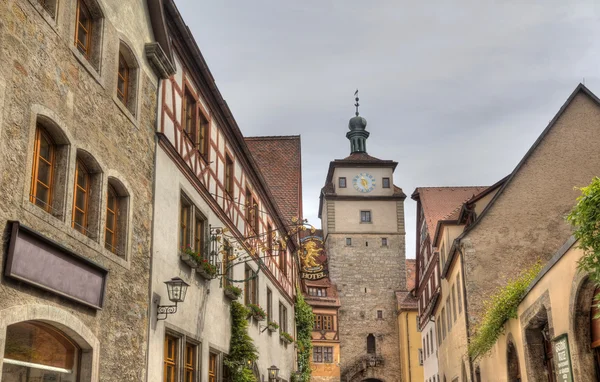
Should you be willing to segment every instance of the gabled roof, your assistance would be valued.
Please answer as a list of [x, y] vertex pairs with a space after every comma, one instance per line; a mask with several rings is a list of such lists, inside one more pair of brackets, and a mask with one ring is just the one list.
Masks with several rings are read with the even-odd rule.
[[451, 217], [451, 213], [459, 212], [462, 204], [474, 196], [478, 194], [487, 188], [486, 186], [470, 186], [460, 187], [417, 187], [411, 196], [413, 200], [420, 200], [427, 226], [427, 228], [430, 238], [433, 240], [438, 221]]
[[302, 217], [302, 190], [301, 167], [301, 140], [299, 135], [292, 136], [268, 136], [246, 137], [245, 141], [266, 182], [268, 187], [281, 214], [285, 224], [290, 225], [292, 217]]
[[401, 310], [417, 310], [417, 305], [418, 299], [415, 294], [416, 276], [416, 259], [405, 259], [406, 269], [406, 291], [395, 291], [398, 307]]
[[407, 259], [405, 260], [406, 268], [406, 288], [409, 292], [410, 291], [414, 289], [416, 285], [416, 260], [414, 259]]

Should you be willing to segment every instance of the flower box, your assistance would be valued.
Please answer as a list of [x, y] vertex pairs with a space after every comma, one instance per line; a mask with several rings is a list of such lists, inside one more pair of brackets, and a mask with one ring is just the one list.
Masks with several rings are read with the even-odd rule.
[[238, 299], [241, 294], [242, 290], [240, 288], [230, 285], [229, 285], [224, 288], [224, 292], [225, 296], [231, 300], [234, 300]]
[[196, 268], [196, 272], [203, 278], [207, 280], [211, 280], [216, 277], [215, 276], [215, 275], [210, 273], [204, 268], [201, 266], [199, 266]]
[[201, 259], [196, 270], [200, 275], [202, 277], [208, 280], [214, 279], [217, 275], [217, 267], [210, 263], [205, 259]]
[[255, 320], [260, 321], [264, 321], [266, 318], [266, 313], [259, 305], [255, 304], [248, 304], [249, 313]]
[[292, 344], [290, 343], [294, 342], [293, 338], [289, 333], [285, 332], [281, 332], [280, 334], [280, 338], [283, 342], [287, 344]]
[[268, 322], [268, 330], [271, 332], [275, 332], [279, 329], [279, 325], [277, 323], [273, 322]]
[[195, 259], [190, 254], [186, 253], [180, 253], [180, 259], [189, 266], [194, 269], [198, 267], [198, 264]]

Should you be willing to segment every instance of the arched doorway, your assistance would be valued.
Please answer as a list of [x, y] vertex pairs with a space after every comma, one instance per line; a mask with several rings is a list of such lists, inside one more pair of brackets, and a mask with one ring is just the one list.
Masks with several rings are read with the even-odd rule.
[[370, 354], [375, 354], [376, 352], [376, 342], [375, 337], [371, 332], [367, 337], [367, 353]]
[[525, 342], [528, 367], [527, 371], [529, 380], [541, 381], [556, 382], [555, 377], [553, 353], [551, 341], [553, 337], [553, 331], [550, 325], [548, 311], [545, 305], [541, 304], [534, 315], [533, 315], [525, 329]]
[[598, 292], [593, 282], [589, 280], [588, 276], [580, 273], [575, 278], [573, 284], [574, 286], [570, 302], [571, 325], [569, 334], [570, 340], [572, 359], [572, 364], [575, 380], [586, 382], [597, 381], [600, 374], [598, 355], [600, 348], [596, 342], [598, 335], [592, 333], [594, 327], [600, 320], [593, 320], [592, 306], [594, 303], [594, 297]]
[[514, 344], [510, 339], [507, 344], [507, 374], [509, 382], [520, 382], [521, 378], [518, 355]]

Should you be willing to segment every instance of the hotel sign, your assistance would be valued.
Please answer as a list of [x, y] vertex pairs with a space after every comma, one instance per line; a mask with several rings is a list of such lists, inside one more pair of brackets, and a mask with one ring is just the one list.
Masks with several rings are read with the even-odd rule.
[[328, 275], [326, 267], [326, 257], [324, 251], [324, 244], [321, 237], [313, 236], [309, 236], [300, 241], [299, 255], [301, 262], [301, 278], [311, 280], [317, 280], [325, 278]]
[[556, 337], [553, 341], [553, 352], [555, 368], [555, 374], [557, 382], [572, 382], [573, 380], [572, 374], [571, 359], [569, 347], [568, 342], [568, 337], [566, 333]]

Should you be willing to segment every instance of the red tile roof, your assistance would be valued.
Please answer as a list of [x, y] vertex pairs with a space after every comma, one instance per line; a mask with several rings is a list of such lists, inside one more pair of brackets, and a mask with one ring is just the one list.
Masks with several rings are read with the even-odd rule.
[[487, 188], [487, 186], [470, 186], [466, 187], [420, 187], [416, 189], [412, 195], [413, 199], [420, 199], [424, 214], [430, 238], [433, 239], [438, 221], [450, 218], [454, 212], [458, 213], [457, 208], [472, 197], [478, 194]]
[[246, 137], [245, 141], [267, 184], [269, 190], [274, 197], [274, 201], [282, 216], [284, 224], [290, 224], [292, 218], [302, 216], [302, 190], [301, 167], [301, 143], [300, 136], [261, 136], [257, 137]]

